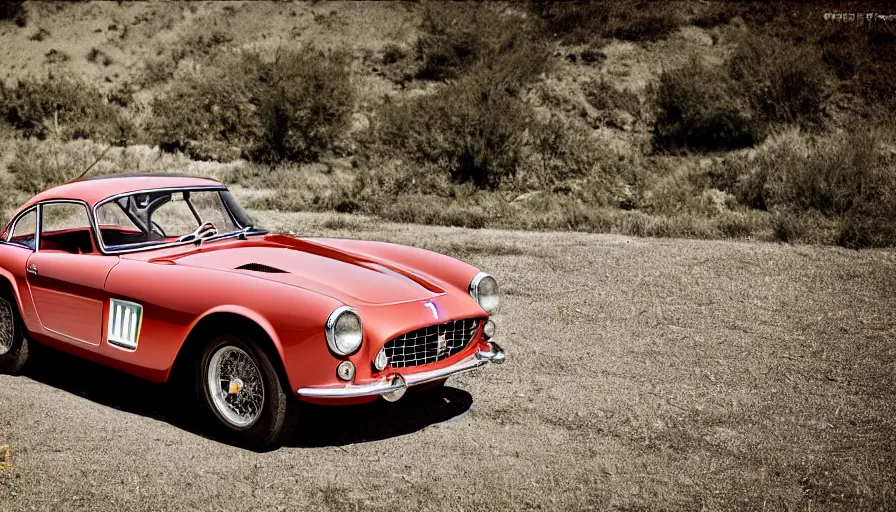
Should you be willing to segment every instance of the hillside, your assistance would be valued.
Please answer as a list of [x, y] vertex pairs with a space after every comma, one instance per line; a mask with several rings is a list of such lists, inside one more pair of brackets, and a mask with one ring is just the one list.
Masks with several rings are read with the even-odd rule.
[[8, 211], [38, 189], [73, 178], [102, 154], [92, 173], [132, 170], [184, 171], [211, 175], [234, 185], [252, 208], [362, 213], [389, 220], [480, 227], [579, 230], [653, 236], [749, 239], [841, 244], [851, 248], [896, 244], [896, 191], [893, 110], [896, 71], [886, 62], [896, 49], [894, 27], [886, 22], [844, 24], [825, 21], [821, 7], [741, 2], [619, 2], [604, 3], [467, 3], [313, 2], [27, 2], [0, 12], [0, 64], [4, 79], [0, 109], [0, 177], [10, 192], [1, 206]]

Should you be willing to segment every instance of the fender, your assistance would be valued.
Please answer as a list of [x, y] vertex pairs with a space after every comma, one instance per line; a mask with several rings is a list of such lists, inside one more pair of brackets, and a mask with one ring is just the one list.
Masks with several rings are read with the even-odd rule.
[[[27, 320], [31, 317], [27, 313], [32, 309], [26, 308], [18, 285], [18, 281], [14, 275], [4, 267], [0, 266], [0, 277], [4, 278], [9, 284], [11, 291], [17, 304], [20, 317], [27, 330], [31, 330]], [[0, 242], [0, 250], [4, 245]]]
[[8, 271], [4, 268], [0, 266], [0, 275], [9, 283], [11, 292], [12, 292], [18, 305], [20, 313], [23, 311], [20, 295], [17, 283], [15, 277]]
[[239, 315], [253, 322], [263, 329], [273, 343], [282, 363], [285, 361], [284, 352], [280, 339], [272, 325], [263, 316], [252, 310], [243, 306], [230, 304], [216, 306], [210, 309], [201, 314], [189, 325], [187, 338], [192, 333], [197, 325], [203, 320], [209, 316], [218, 313], [227, 313]]

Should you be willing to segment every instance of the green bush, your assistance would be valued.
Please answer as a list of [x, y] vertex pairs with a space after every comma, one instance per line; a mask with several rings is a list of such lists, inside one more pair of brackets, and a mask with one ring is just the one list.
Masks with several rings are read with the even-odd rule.
[[826, 97], [828, 74], [817, 49], [808, 45], [796, 45], [768, 37], [755, 36], [743, 37], [729, 63], [731, 77], [735, 80], [756, 113], [768, 123], [794, 123], [805, 127], [818, 125], [822, 119], [824, 101]]
[[436, 174], [442, 170], [453, 182], [470, 182], [479, 187], [494, 188], [514, 176], [522, 159], [532, 108], [519, 98], [523, 89], [547, 69], [549, 56], [548, 49], [536, 26], [519, 15], [499, 14], [489, 7], [451, 4], [428, 7], [424, 15], [423, 32], [417, 44], [418, 56], [422, 61], [420, 76], [435, 79], [453, 78], [449, 83], [429, 94], [400, 101], [388, 101], [377, 111], [368, 148], [373, 156], [409, 161]]
[[196, 158], [226, 160], [241, 156], [260, 162], [273, 163], [285, 160], [303, 162], [316, 160], [325, 152], [333, 149], [348, 128], [354, 95], [345, 56], [338, 53], [329, 55], [307, 48], [299, 51], [280, 54], [275, 61], [268, 61], [255, 54], [246, 54], [221, 60], [204, 72], [176, 84], [166, 95], [158, 97], [152, 104], [153, 119], [149, 129], [150, 140], [164, 149], [184, 151]]
[[706, 151], [730, 149], [752, 145], [758, 139], [756, 124], [748, 107], [737, 94], [735, 85], [724, 69], [711, 67], [695, 61], [681, 68], [661, 74], [656, 93], [657, 114], [654, 127], [653, 139], [654, 147], [663, 150], [692, 149]]
[[424, 12], [421, 35], [418, 39], [416, 45], [417, 56], [423, 62], [417, 76], [420, 78], [437, 80], [454, 77], [459, 69], [472, 63], [486, 50], [482, 34], [469, 24], [475, 17], [468, 14], [469, 10], [465, 8], [460, 17], [455, 9], [429, 7]]
[[135, 128], [119, 109], [109, 103], [101, 92], [79, 80], [70, 77], [50, 76], [46, 81], [24, 79], [11, 86], [0, 86], [0, 115], [4, 121], [27, 137], [45, 138], [54, 136], [62, 140], [85, 138], [103, 141], [114, 142], [135, 138]]

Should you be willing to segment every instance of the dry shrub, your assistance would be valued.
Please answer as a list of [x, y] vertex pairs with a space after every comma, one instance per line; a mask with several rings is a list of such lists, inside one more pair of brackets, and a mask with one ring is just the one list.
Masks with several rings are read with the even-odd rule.
[[5, 21], [13, 21], [18, 27], [25, 27], [27, 24], [27, 11], [24, 4], [24, 0], [5, 0], [0, 3], [0, 22]]
[[742, 39], [729, 63], [731, 77], [737, 82], [739, 90], [748, 99], [754, 111], [767, 124], [793, 123], [806, 127], [817, 126], [821, 121], [829, 77], [818, 48], [808, 45], [796, 45], [773, 38], [751, 35]]
[[584, 93], [586, 99], [595, 109], [607, 111], [620, 110], [628, 113], [637, 118], [641, 113], [642, 106], [641, 101], [637, 94], [627, 89], [622, 90], [618, 89], [612, 85], [605, 79], [601, 79], [590, 84], [585, 88]]
[[376, 138], [387, 153], [397, 157], [405, 157], [420, 164], [437, 164], [446, 169], [453, 179], [459, 182], [470, 181], [481, 187], [496, 187], [505, 179], [512, 178], [521, 159], [525, 128], [530, 117], [529, 109], [515, 96], [496, 86], [484, 75], [467, 78], [426, 97], [421, 97], [399, 104], [388, 103], [381, 109], [376, 129]]
[[8, 168], [14, 189], [31, 196], [48, 188], [71, 181], [84, 171], [102, 152], [102, 148], [93, 144], [76, 141], [66, 143], [55, 141], [40, 141], [33, 139], [18, 141]]
[[654, 128], [654, 145], [657, 149], [711, 151], [749, 146], [762, 139], [777, 126], [791, 124], [817, 129], [822, 123], [830, 76], [821, 60], [821, 55], [817, 48], [807, 45], [792, 45], [773, 37], [743, 36], [726, 68], [710, 67], [695, 60], [681, 68], [661, 74], [656, 96], [658, 112]]
[[583, 1], [533, 0], [529, 4], [533, 12], [545, 22], [548, 31], [566, 42], [576, 44], [592, 42], [595, 38], [610, 37], [633, 41], [657, 41], [665, 38], [682, 24], [683, 20], [678, 9], [667, 2], [656, 2], [623, 0], [610, 2]]
[[488, 6], [480, 4], [452, 3], [436, 3], [425, 6], [420, 34], [416, 44], [417, 57], [421, 62], [417, 77], [424, 79], [439, 80], [454, 78], [484, 61], [495, 62], [495, 57], [513, 54], [517, 56], [515, 64], [524, 73], [533, 68], [540, 71], [545, 63], [540, 61], [544, 55], [542, 36], [538, 26], [515, 13], [500, 13]]
[[884, 23], [874, 23], [859, 30], [850, 25], [843, 27], [836, 24], [824, 28], [819, 37], [823, 60], [840, 80], [847, 81], [849, 91], [856, 93], [871, 104], [880, 103], [884, 109], [892, 111], [896, 103], [896, 67], [892, 63], [892, 57], [896, 52], [896, 25]]
[[388, 101], [377, 111], [367, 149], [372, 157], [382, 160], [394, 159], [406, 161], [411, 165], [400, 166], [404, 175], [412, 165], [449, 177], [456, 183], [469, 182], [480, 188], [494, 188], [514, 177], [522, 160], [527, 131], [532, 117], [531, 107], [520, 98], [520, 92], [546, 70], [549, 55], [547, 47], [538, 30], [530, 21], [514, 13], [499, 13], [489, 6], [477, 5], [440, 4], [427, 7], [417, 48], [418, 56], [422, 62], [420, 76], [433, 79], [450, 79], [448, 83], [431, 93], [396, 102]]
[[[817, 140], [806, 140], [797, 132], [793, 131], [774, 137], [758, 151], [754, 158], [730, 157], [712, 174], [715, 185], [733, 194], [743, 203], [752, 207], [793, 214], [821, 215], [841, 223], [840, 244], [849, 247], [885, 246], [896, 245], [896, 229], [892, 220], [896, 217], [896, 176], [892, 171], [896, 158], [892, 150], [895, 139], [891, 133], [856, 127], [847, 133]], [[786, 224], [789, 220], [784, 218], [776, 229], [779, 239], [790, 239], [794, 229]]]
[[[497, 46], [480, 55], [463, 75], [430, 94], [399, 102], [387, 102], [380, 109], [374, 123], [373, 152], [381, 156], [410, 160], [419, 165], [434, 165], [446, 170], [455, 182], [471, 182], [480, 187], [497, 187], [503, 181], [513, 177], [521, 160], [527, 128], [531, 119], [531, 108], [520, 99], [520, 91], [546, 69], [547, 50], [540, 42], [517, 37], [507, 37]], [[483, 13], [488, 9], [479, 7]]]
[[24, 79], [13, 85], [0, 86], [0, 114], [3, 120], [26, 137], [46, 138], [52, 136], [62, 140], [85, 138], [111, 142], [135, 139], [136, 129], [123, 112], [111, 104], [99, 90], [73, 77], [52, 75], [43, 81]]
[[692, 149], [702, 151], [713, 151], [737, 148], [751, 145], [758, 139], [758, 128], [749, 107], [737, 92], [736, 84], [724, 69], [709, 66], [694, 60], [681, 68], [664, 72], [661, 76], [655, 93], [657, 114], [654, 126], [653, 142], [655, 148], [665, 150]]
[[167, 150], [183, 150], [195, 158], [228, 160], [241, 156], [260, 162], [273, 163], [284, 161], [309, 162], [334, 149], [348, 128], [354, 95], [347, 66], [347, 55], [337, 52], [328, 54], [308, 48], [281, 54], [273, 61], [264, 60], [258, 54], [245, 54], [222, 59], [206, 71], [176, 84], [167, 94], [156, 99], [152, 105], [153, 117], [149, 130], [150, 140]]

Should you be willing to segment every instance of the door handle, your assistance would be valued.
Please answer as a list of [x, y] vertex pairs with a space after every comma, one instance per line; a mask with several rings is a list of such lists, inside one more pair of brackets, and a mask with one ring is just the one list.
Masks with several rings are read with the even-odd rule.
[[26, 270], [29, 274], [38, 275], [38, 269], [36, 265], [34, 264], [29, 264], [26, 269]]

